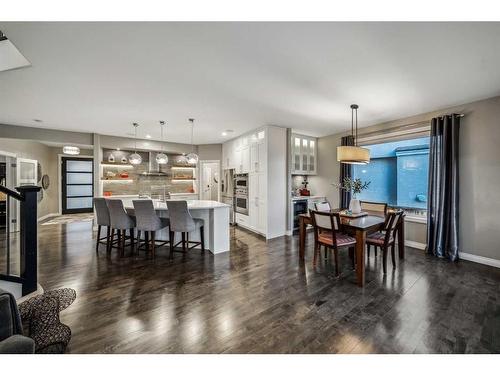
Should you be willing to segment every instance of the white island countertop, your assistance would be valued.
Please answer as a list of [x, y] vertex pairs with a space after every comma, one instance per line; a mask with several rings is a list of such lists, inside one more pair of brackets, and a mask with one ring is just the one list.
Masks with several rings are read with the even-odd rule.
[[[230, 205], [216, 201], [206, 200], [187, 200], [188, 209], [192, 217], [202, 219], [204, 223], [203, 227], [205, 247], [214, 254], [226, 252], [230, 250], [230, 238], [229, 227]], [[126, 195], [122, 196], [116, 196], [104, 197], [107, 199], [121, 199], [125, 208], [132, 216], [134, 211], [133, 200], [151, 199], [148, 197], [140, 197], [137, 195]], [[152, 199], [153, 205], [159, 217], [169, 217], [167, 203], [156, 199]], [[156, 239], [168, 241], [169, 237], [168, 227], [156, 232]], [[190, 239], [196, 241], [201, 239], [199, 231], [190, 233]], [[176, 243], [180, 240], [180, 233], [176, 233]], [[196, 251], [196, 249], [191, 249], [190, 252]]]

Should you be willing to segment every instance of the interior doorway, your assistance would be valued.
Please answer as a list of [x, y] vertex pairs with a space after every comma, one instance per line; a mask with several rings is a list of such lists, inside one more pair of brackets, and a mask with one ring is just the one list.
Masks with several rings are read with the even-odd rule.
[[200, 162], [200, 200], [209, 200], [220, 201], [220, 160], [205, 160]]
[[61, 186], [62, 214], [93, 212], [93, 158], [71, 157], [62, 157], [61, 162], [62, 166], [61, 171]]

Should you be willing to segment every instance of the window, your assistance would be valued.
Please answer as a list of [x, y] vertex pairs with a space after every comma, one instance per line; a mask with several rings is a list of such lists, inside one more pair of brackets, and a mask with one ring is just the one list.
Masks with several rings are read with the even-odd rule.
[[355, 178], [359, 178], [364, 181], [371, 181], [370, 186], [357, 197], [361, 200], [379, 202], [386, 202], [391, 206], [412, 209], [417, 211], [426, 210], [427, 206], [427, 196], [429, 153], [429, 137], [363, 146], [370, 150], [371, 160], [368, 165], [354, 165], [353, 172]]

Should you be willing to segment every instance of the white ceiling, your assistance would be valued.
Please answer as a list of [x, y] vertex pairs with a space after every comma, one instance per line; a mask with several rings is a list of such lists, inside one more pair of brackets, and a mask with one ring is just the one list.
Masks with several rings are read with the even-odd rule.
[[[232, 137], [263, 125], [271, 124], [293, 128], [298, 131], [320, 136], [350, 129], [350, 103], [359, 103], [359, 125], [365, 126], [460, 104], [500, 94], [500, 23], [0, 23], [0, 28], [32, 64], [29, 68], [0, 72], [0, 123], [126, 136], [132, 132], [131, 122], [140, 122], [139, 135], [159, 137], [158, 119], [167, 121], [167, 141], [188, 143], [190, 134], [187, 117], [195, 117], [195, 143], [216, 143], [224, 140], [220, 133], [226, 129], [234, 129]], [[32, 119], [43, 119], [42, 124]]]

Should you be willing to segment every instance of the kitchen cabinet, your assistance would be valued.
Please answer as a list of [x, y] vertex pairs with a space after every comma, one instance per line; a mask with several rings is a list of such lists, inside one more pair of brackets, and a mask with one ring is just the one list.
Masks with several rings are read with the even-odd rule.
[[262, 234], [265, 234], [266, 212], [266, 174], [262, 173], [249, 173], [249, 220], [250, 228]]
[[317, 138], [296, 134], [292, 134], [291, 144], [292, 160], [292, 174], [309, 175], [315, 175], [317, 172]]

